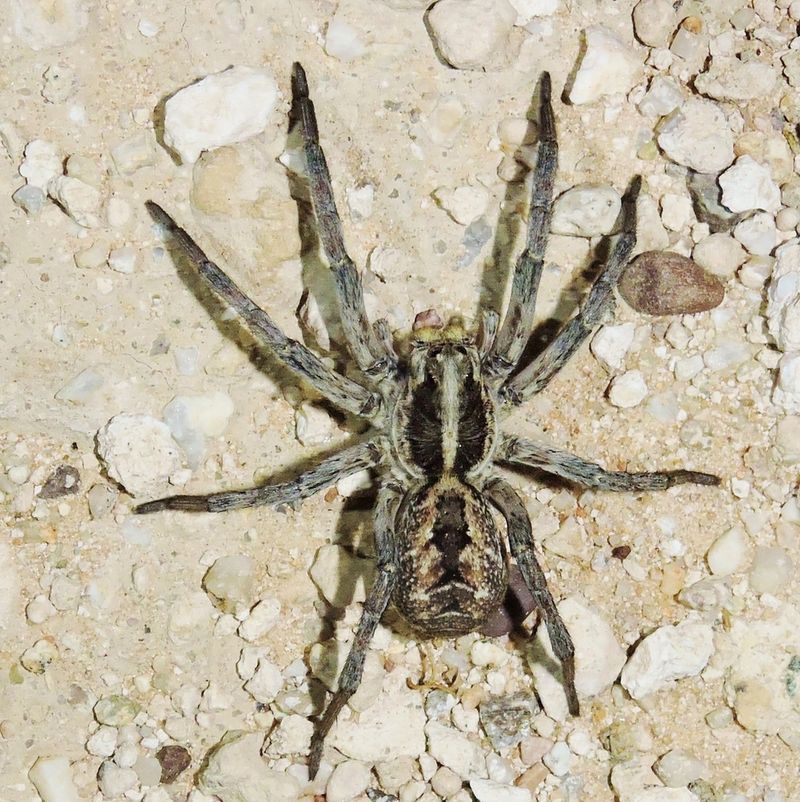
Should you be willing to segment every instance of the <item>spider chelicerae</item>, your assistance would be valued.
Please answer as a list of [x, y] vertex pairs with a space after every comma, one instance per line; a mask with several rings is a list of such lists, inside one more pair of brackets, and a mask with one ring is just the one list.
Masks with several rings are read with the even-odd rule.
[[[339, 408], [367, 420], [371, 426], [361, 441], [329, 457], [291, 481], [199, 496], [179, 495], [140, 504], [137, 514], [168, 510], [220, 512], [233, 509], [298, 502], [356, 472], [371, 468], [380, 478], [373, 521], [378, 574], [368, 594], [337, 688], [315, 728], [308, 762], [311, 778], [318, 772], [325, 738], [337, 716], [360, 683], [367, 647], [390, 601], [415, 631], [426, 637], [461, 635], [479, 629], [502, 604], [508, 586], [509, 550], [533, 598], [561, 667], [569, 712], [578, 716], [573, 644], [537, 560], [531, 524], [521, 497], [498, 473], [496, 465], [531, 467], [583, 487], [614, 491], [662, 490], [683, 483], [717, 485], [718, 476], [684, 469], [656, 472], [610, 471], [565, 451], [502, 431], [503, 415], [544, 388], [614, 307], [614, 288], [635, 246], [635, 203], [641, 179], [635, 178], [623, 199], [621, 231], [581, 308], [529, 364], [520, 364], [532, 329], [537, 290], [542, 273], [557, 163], [557, 146], [549, 73], [543, 73], [539, 82], [539, 137], [525, 247], [515, 264], [509, 302], [502, 318], [493, 310], [483, 310], [477, 333], [467, 328], [459, 317], [415, 329], [405, 348], [397, 350], [386, 319], [370, 323], [365, 310], [361, 277], [346, 251], [304, 68], [293, 64], [291, 120], [300, 127], [311, 196], [321, 242], [333, 273], [344, 335], [361, 374], [358, 382], [332, 369], [304, 345], [285, 336], [266, 312], [256, 305], [157, 204], [146, 204], [153, 218], [170, 231], [206, 283], [237, 312], [260, 343], [269, 347], [282, 363]], [[505, 534], [497, 530], [492, 508], [505, 520]]]

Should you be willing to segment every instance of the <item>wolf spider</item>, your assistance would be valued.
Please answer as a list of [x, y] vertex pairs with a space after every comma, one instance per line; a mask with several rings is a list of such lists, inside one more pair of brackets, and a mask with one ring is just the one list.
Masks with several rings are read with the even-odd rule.
[[[536, 557], [531, 524], [521, 497], [495, 470], [496, 464], [531, 467], [580, 486], [613, 491], [659, 491], [683, 483], [718, 485], [717, 476], [684, 469], [655, 472], [610, 471], [565, 451], [502, 431], [500, 422], [505, 412], [543, 390], [614, 306], [613, 290], [635, 246], [635, 202], [641, 179], [634, 179], [623, 201], [622, 230], [580, 310], [527, 366], [519, 364], [531, 331], [551, 215], [557, 148], [549, 73], [543, 72], [539, 81], [540, 133], [525, 246], [515, 264], [509, 303], [501, 322], [498, 313], [484, 309], [478, 332], [469, 331], [459, 318], [417, 329], [405, 354], [396, 352], [387, 320], [369, 321], [365, 310], [361, 277], [347, 253], [304, 69], [293, 65], [291, 120], [300, 126], [312, 202], [321, 243], [333, 273], [344, 334], [361, 374], [358, 382], [332, 369], [302, 344], [286, 337], [265, 311], [258, 307], [157, 204], [146, 204], [153, 218], [172, 234], [206, 283], [236, 311], [260, 343], [268, 346], [281, 362], [337, 407], [366, 419], [372, 426], [363, 441], [329, 457], [291, 481], [199, 496], [179, 495], [140, 504], [137, 514], [166, 510], [218, 512], [248, 507], [294, 503], [362, 469], [373, 469], [381, 476], [373, 520], [378, 574], [370, 590], [336, 692], [316, 725], [308, 761], [312, 779], [319, 767], [324, 740], [339, 712], [360, 684], [367, 647], [390, 600], [414, 630], [426, 637], [455, 636], [477, 630], [502, 603], [507, 588], [509, 548], [533, 597], [561, 667], [569, 712], [578, 716], [573, 645]], [[505, 520], [505, 538], [496, 528], [491, 507]]]

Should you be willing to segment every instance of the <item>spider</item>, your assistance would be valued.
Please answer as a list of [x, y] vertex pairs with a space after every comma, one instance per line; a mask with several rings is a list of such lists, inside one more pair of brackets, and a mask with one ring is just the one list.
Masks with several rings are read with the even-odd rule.
[[[308, 761], [312, 780], [319, 767], [325, 738], [341, 710], [360, 684], [367, 647], [390, 601], [415, 632], [424, 637], [457, 636], [479, 629], [501, 605], [507, 589], [510, 551], [535, 601], [561, 669], [570, 714], [579, 715], [573, 644], [536, 557], [531, 524], [523, 500], [495, 468], [500, 465], [534, 468], [583, 487], [614, 491], [659, 491], [683, 483], [718, 485], [718, 476], [684, 469], [654, 472], [615, 472], [553, 447], [502, 431], [503, 414], [544, 389], [615, 305], [613, 290], [635, 246], [635, 202], [642, 179], [634, 178], [622, 202], [622, 229], [583, 305], [546, 347], [525, 366], [520, 362], [531, 331], [550, 220], [558, 147], [548, 72], [542, 73], [539, 83], [540, 133], [525, 246], [514, 267], [510, 297], [503, 319], [494, 311], [483, 310], [478, 331], [469, 330], [460, 318], [429, 322], [414, 331], [405, 350], [396, 348], [386, 319], [370, 323], [365, 310], [360, 274], [347, 254], [305, 71], [297, 62], [293, 65], [291, 121], [300, 126], [312, 202], [322, 246], [332, 270], [346, 342], [360, 370], [359, 382], [329, 367], [305, 346], [285, 336], [266, 313], [244, 293], [157, 204], [146, 204], [153, 218], [172, 234], [206, 283], [239, 314], [260, 343], [334, 405], [371, 423], [363, 441], [339, 451], [291, 481], [199, 496], [177, 495], [140, 504], [135, 511], [141, 514], [165, 510], [221, 512], [233, 509], [298, 502], [358, 471], [371, 468], [381, 477], [373, 517], [378, 574], [369, 592], [335, 693], [316, 724]], [[504, 534], [496, 527], [492, 509], [505, 521]]]

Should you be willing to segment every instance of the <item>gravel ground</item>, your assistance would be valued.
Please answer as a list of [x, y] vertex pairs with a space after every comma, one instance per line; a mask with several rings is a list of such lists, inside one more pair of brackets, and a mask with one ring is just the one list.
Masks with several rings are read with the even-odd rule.
[[[781, 802], [800, 798], [800, 589], [794, 568], [800, 558], [800, 248], [799, 1], [442, 0], [300, 0], [170, 4], [11, 0], [2, 25], [0, 128], [0, 799], [6, 802], [97, 800], [479, 802], [566, 800]], [[581, 718], [571, 719], [542, 634], [418, 643], [391, 612], [375, 637], [361, 687], [332, 733], [318, 779], [310, 785], [305, 764], [312, 719], [335, 682], [372, 575], [368, 477], [358, 476], [291, 509], [132, 517], [133, 504], [167, 493], [241, 487], [304, 467], [358, 433], [358, 423], [327, 408], [274, 363], [199, 282], [143, 207], [152, 198], [176, 216], [285, 330], [341, 365], [343, 350], [327, 269], [309, 238], [296, 141], [286, 133], [293, 60], [306, 67], [351, 255], [363, 270], [369, 311], [403, 333], [423, 309], [475, 318], [479, 301], [498, 303], [525, 226], [528, 166], [536, 152], [536, 84], [542, 69], [552, 73], [560, 152], [556, 207], [541, 290], [540, 321], [569, 317], [589, 283], [586, 272], [614, 227], [626, 185], [641, 173], [637, 250], [679, 254], [641, 260], [640, 280], [631, 272], [615, 315], [549, 387], [516, 413], [507, 428], [552, 442], [612, 469], [694, 468], [722, 476], [721, 488], [684, 485], [663, 493], [609, 494], [512, 477], [534, 521], [551, 587], [576, 644]]]

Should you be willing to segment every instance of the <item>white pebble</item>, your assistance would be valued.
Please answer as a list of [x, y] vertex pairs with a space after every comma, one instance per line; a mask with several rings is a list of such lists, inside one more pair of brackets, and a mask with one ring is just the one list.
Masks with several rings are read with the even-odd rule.
[[714, 275], [726, 278], [733, 276], [738, 268], [747, 260], [747, 254], [741, 244], [728, 233], [716, 232], [700, 240], [693, 248], [692, 257], [696, 263]]
[[517, 787], [510, 785], [498, 783], [490, 779], [472, 778], [469, 783], [470, 787], [478, 802], [532, 802], [531, 792], [526, 788]]
[[235, 409], [232, 399], [223, 391], [216, 391], [205, 395], [177, 395], [164, 407], [163, 418], [174, 440], [180, 445], [186, 456], [189, 465], [194, 471], [199, 467], [206, 454], [206, 438], [218, 436], [224, 432]]
[[324, 408], [304, 401], [295, 412], [295, 436], [300, 443], [305, 446], [317, 446], [329, 443], [337, 430], [336, 423]]
[[486, 190], [482, 187], [462, 186], [452, 190], [445, 187], [441, 187], [435, 190], [433, 195], [439, 204], [450, 216], [453, 220], [461, 225], [467, 225], [483, 215], [486, 210], [489, 198]]
[[697, 675], [704, 669], [714, 651], [713, 628], [707, 624], [688, 621], [672, 626], [662, 626], [640, 641], [622, 671], [621, 683], [634, 699], [640, 699], [664, 687], [673, 680]]
[[82, 269], [95, 269], [106, 263], [108, 258], [108, 247], [100, 241], [96, 241], [87, 248], [77, 252], [74, 256], [76, 266]]
[[103, 195], [94, 187], [74, 177], [61, 175], [53, 178], [48, 182], [47, 189], [49, 196], [59, 204], [70, 217], [79, 225], [86, 228], [95, 228], [103, 225]]
[[179, 91], [166, 102], [164, 124], [164, 142], [179, 154], [183, 163], [194, 163], [203, 151], [243, 141], [265, 130], [269, 118], [278, 99], [277, 85], [271, 73], [266, 70], [240, 66], [234, 66], [222, 72], [211, 75]]
[[26, 144], [24, 151], [24, 158], [19, 170], [20, 175], [26, 178], [27, 184], [45, 190], [50, 180], [62, 174], [63, 164], [63, 159], [56, 149], [55, 145], [45, 140], [35, 139]]
[[699, 172], [717, 172], [727, 167], [734, 160], [733, 141], [733, 134], [721, 109], [712, 101], [694, 97], [686, 100], [677, 110], [659, 129], [658, 144], [672, 161], [691, 168]]
[[258, 663], [255, 673], [244, 685], [245, 690], [257, 701], [263, 704], [270, 704], [279, 693], [283, 685], [283, 679], [280, 669], [266, 658], [261, 658]]
[[428, 13], [427, 22], [439, 52], [450, 65], [459, 69], [479, 70], [486, 66], [504, 46], [517, 18], [517, 10], [506, 0], [439, 0]]
[[708, 769], [702, 762], [694, 756], [680, 749], [673, 749], [660, 757], [654, 767], [655, 772], [666, 786], [679, 788], [688, 785], [697, 780], [708, 776]]
[[449, 768], [464, 780], [476, 773], [480, 772], [484, 764], [484, 759], [480, 745], [458, 730], [435, 721], [429, 721], [425, 727], [429, 752], [440, 764]]
[[733, 212], [742, 212], [759, 209], [775, 213], [781, 208], [781, 196], [779, 187], [773, 180], [768, 166], [760, 164], [747, 154], [737, 158], [735, 163], [720, 175], [718, 181], [722, 191], [722, 204]]
[[800, 413], [800, 353], [796, 352], [783, 354], [778, 365], [778, 377], [772, 395], [773, 402], [788, 412], [793, 413]]
[[214, 598], [220, 608], [227, 613], [233, 613], [238, 605], [249, 601], [255, 580], [256, 572], [256, 565], [253, 559], [245, 555], [227, 555], [217, 559], [206, 573], [203, 579], [203, 586]]
[[112, 196], [109, 200], [107, 206], [107, 219], [110, 226], [117, 228], [123, 227], [129, 222], [131, 215], [131, 208], [129, 203], [125, 200], [117, 196]]
[[237, 631], [242, 639], [250, 643], [255, 643], [262, 639], [274, 628], [280, 617], [281, 608], [280, 603], [276, 598], [269, 597], [262, 599], [253, 606], [248, 617], [242, 622]]
[[358, 31], [350, 24], [340, 19], [334, 18], [327, 27], [325, 39], [325, 53], [344, 62], [348, 62], [360, 57], [364, 54], [366, 48], [359, 36]]
[[354, 760], [346, 760], [336, 766], [329, 779], [326, 786], [326, 802], [349, 802], [364, 792], [370, 784], [371, 776], [369, 768], [362, 762]]
[[640, 404], [647, 395], [648, 389], [641, 372], [637, 370], [630, 370], [614, 378], [609, 387], [608, 394], [609, 400], [614, 406], [622, 408], [631, 408]]
[[613, 94], [626, 93], [638, 82], [642, 69], [642, 59], [638, 53], [615, 33], [600, 25], [587, 27], [584, 32], [585, 46], [582, 58], [569, 94], [570, 101], [574, 104], [591, 103], [606, 95]]
[[767, 291], [767, 322], [769, 333], [782, 351], [800, 351], [800, 240], [793, 239], [776, 249], [776, 261]]
[[517, 18], [514, 24], [521, 27], [526, 25], [536, 17], [545, 16], [550, 16], [556, 13], [560, 5], [561, 0], [508, 0], [517, 12]]
[[360, 187], [346, 189], [346, 195], [349, 211], [355, 220], [363, 220], [368, 219], [371, 215], [373, 210], [374, 194], [374, 188], [370, 183]]
[[679, 232], [686, 228], [694, 217], [693, 213], [692, 202], [688, 196], [678, 195], [667, 193], [661, 198], [661, 218], [664, 225], [667, 229], [674, 231]]
[[66, 383], [56, 394], [56, 399], [76, 404], [82, 404], [89, 400], [94, 393], [102, 387], [105, 382], [104, 377], [95, 370], [91, 368], [86, 368]]
[[309, 573], [312, 579], [328, 602], [334, 607], [341, 609], [353, 602], [363, 602], [366, 597], [365, 585], [374, 572], [374, 560], [355, 556], [348, 550], [338, 545], [330, 544], [321, 547], [318, 551]]
[[117, 728], [106, 725], [101, 725], [97, 730], [86, 742], [86, 749], [89, 754], [100, 757], [109, 757], [114, 754], [117, 744], [118, 736], [118, 732]]
[[569, 770], [572, 757], [569, 747], [563, 740], [555, 743], [549, 752], [543, 756], [542, 761], [553, 774], [557, 776], [564, 776]]
[[676, 25], [675, 10], [669, 0], [639, 0], [633, 10], [633, 22], [636, 35], [639, 40], [650, 47], [667, 47], [674, 32]]
[[610, 233], [619, 214], [621, 206], [620, 194], [613, 187], [597, 184], [582, 184], [569, 189], [557, 198], [554, 204], [551, 225], [551, 233], [575, 236], [592, 237]]
[[62, 756], [53, 756], [51, 757], [38, 757], [30, 769], [28, 775], [43, 802], [82, 802], [74, 782], [69, 758]]
[[111, 150], [111, 157], [118, 172], [123, 175], [129, 175], [146, 166], [151, 166], [155, 164], [155, 150], [151, 132], [142, 132], [122, 142]]
[[107, 759], [101, 765], [97, 776], [99, 789], [105, 797], [112, 799], [118, 797], [135, 788], [139, 783], [138, 777], [135, 771], [128, 766], [122, 767]]
[[171, 436], [169, 429], [164, 423], [149, 416], [123, 413], [112, 418], [97, 434], [97, 451], [110, 476], [117, 481], [132, 495], [148, 495], [163, 487], [170, 475], [180, 467], [180, 460], [177, 446]]
[[768, 255], [773, 249], [777, 242], [777, 233], [773, 215], [766, 212], [759, 212], [737, 224], [734, 229], [734, 237], [746, 248], [749, 253], [756, 255]]
[[55, 607], [49, 599], [44, 594], [38, 594], [26, 605], [26, 616], [29, 622], [36, 624], [41, 624], [57, 612]]
[[348, 498], [358, 493], [368, 489], [373, 485], [372, 472], [368, 469], [364, 469], [344, 477], [337, 481], [336, 486], [337, 493], [344, 498]]
[[716, 575], [727, 575], [735, 572], [743, 563], [746, 551], [747, 541], [744, 531], [735, 526], [717, 538], [707, 552], [706, 558], [711, 572]]
[[800, 223], [800, 209], [789, 207], [780, 209], [776, 216], [776, 225], [778, 229], [783, 232], [789, 232], [795, 229]]
[[130, 274], [134, 272], [135, 268], [137, 255], [135, 249], [129, 246], [112, 249], [108, 256], [108, 264], [111, 269], [117, 272], [125, 274]]
[[145, 18], [140, 18], [138, 25], [138, 30], [143, 37], [150, 38], [156, 36], [160, 29], [157, 24]]
[[17, 485], [24, 485], [30, 476], [30, 470], [28, 466], [24, 464], [11, 466], [7, 471], [6, 474], [11, 482]]
[[43, 674], [49, 665], [58, 658], [59, 652], [57, 647], [54, 642], [46, 638], [41, 638], [35, 642], [32, 646], [25, 650], [20, 657], [20, 662], [25, 669], [30, 672], [36, 674]]
[[[673, 78], [658, 75], [653, 78], [647, 91], [637, 107], [643, 115], [661, 117], [669, 114], [682, 104], [684, 97], [680, 86]], [[656, 0], [656, 2], [664, 2], [664, 0]]]
[[742, 102], [770, 96], [776, 81], [777, 71], [769, 64], [756, 59], [742, 60], [735, 56], [717, 56], [713, 57], [707, 69], [695, 77], [694, 84], [698, 92], [719, 100]]
[[304, 716], [292, 714], [286, 716], [280, 720], [276, 728], [270, 733], [265, 753], [269, 757], [277, 758], [292, 755], [304, 755], [308, 754], [314, 729], [314, 723]]
[[603, 325], [591, 340], [590, 348], [593, 355], [612, 373], [623, 368], [628, 350], [632, 344], [635, 331], [634, 323], [624, 323], [615, 325]]
[[749, 576], [751, 589], [758, 593], [765, 593], [774, 594], [778, 592], [789, 582], [793, 575], [793, 561], [782, 547], [775, 546], [757, 546]]

